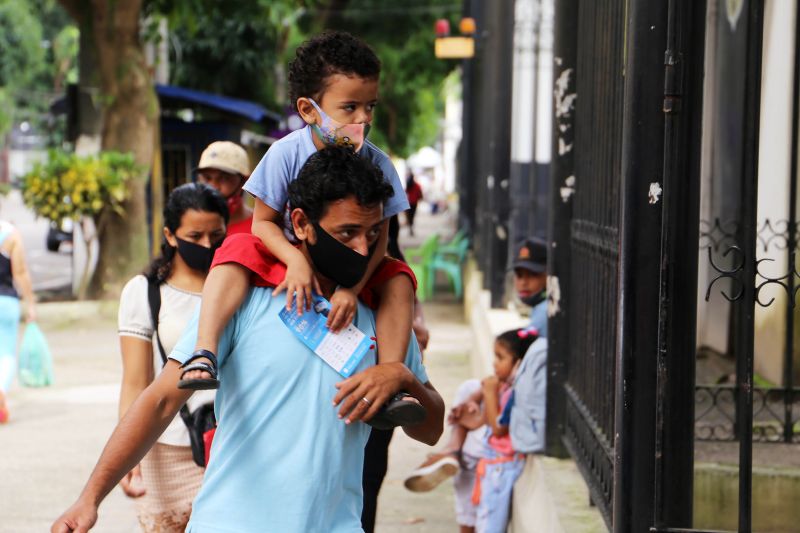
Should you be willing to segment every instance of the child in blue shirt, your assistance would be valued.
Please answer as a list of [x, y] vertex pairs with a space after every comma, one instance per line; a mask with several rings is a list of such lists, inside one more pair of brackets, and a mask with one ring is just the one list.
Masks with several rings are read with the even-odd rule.
[[[307, 125], [274, 143], [252, 173], [244, 188], [255, 197], [252, 232], [287, 269], [286, 277], [274, 292], [288, 291], [287, 310], [295, 302], [299, 310], [310, 307], [312, 291], [320, 291], [309, 264], [297, 248], [290, 221], [287, 189], [309, 156], [329, 145], [348, 145], [379, 167], [395, 192], [384, 206], [384, 221], [377, 244], [370, 252], [365, 274], [355, 264], [342, 264], [322, 274], [340, 284], [332, 298], [327, 324], [332, 331], [339, 331], [353, 321], [358, 294], [366, 287], [373, 291], [377, 305], [377, 327], [378, 363], [402, 362], [408, 349], [414, 310], [414, 280], [402, 275], [382, 276], [378, 273], [386, 255], [388, 236], [388, 219], [409, 208], [402, 182], [388, 157], [366, 139], [377, 103], [380, 61], [365, 43], [345, 32], [326, 32], [302, 44], [288, 68], [289, 90], [292, 103]], [[186, 362], [180, 387], [193, 389], [218, 388], [215, 353], [223, 329], [242, 302], [249, 288], [252, 272], [240, 264], [226, 263], [212, 269], [204, 286], [196, 349], [191, 359]], [[375, 426], [388, 428], [421, 419], [419, 404], [405, 394], [389, 398], [390, 392], [364, 384], [361, 419], [369, 420], [386, 401], [390, 400]], [[317, 243], [347, 242], [346, 228], [333, 238], [317, 226]]]

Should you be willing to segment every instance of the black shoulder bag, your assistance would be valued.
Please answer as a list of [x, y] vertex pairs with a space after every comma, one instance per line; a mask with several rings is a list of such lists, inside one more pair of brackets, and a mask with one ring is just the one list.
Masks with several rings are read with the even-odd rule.
[[[213, 403], [202, 405], [191, 413], [185, 403], [181, 408], [180, 413], [181, 417], [188, 430], [190, 438], [193, 459], [196, 464], [202, 467], [206, 467], [206, 444], [205, 434], [216, 429], [216, 422]], [[161, 304], [160, 285], [152, 280], [148, 280], [148, 299], [153, 323], [154, 331], [163, 364], [167, 364], [167, 357], [158, 333], [159, 315]]]

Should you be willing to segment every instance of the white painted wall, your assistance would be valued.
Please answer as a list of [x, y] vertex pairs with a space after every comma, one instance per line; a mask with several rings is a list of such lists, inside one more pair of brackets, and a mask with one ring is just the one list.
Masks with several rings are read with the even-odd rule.
[[[761, 98], [761, 115], [758, 170], [759, 174], [758, 214], [759, 228], [768, 220], [773, 221], [788, 220], [788, 198], [791, 151], [791, 119], [793, 80], [793, 59], [796, 3], [783, 0], [768, 0], [765, 5], [764, 50], [763, 55]], [[755, 370], [771, 381], [780, 384], [782, 377], [782, 357], [784, 349], [786, 306], [786, 292], [775, 284], [762, 290], [761, 300], [766, 302], [775, 296], [775, 301], [767, 308], [756, 305], [755, 322]], [[786, 251], [778, 249], [776, 241], [765, 251], [758, 241], [757, 259], [769, 258], [772, 262], [761, 263], [759, 270], [770, 277], [781, 277], [787, 273], [788, 265]], [[758, 277], [757, 283], [764, 280]], [[780, 230], [780, 225], [774, 229]]]

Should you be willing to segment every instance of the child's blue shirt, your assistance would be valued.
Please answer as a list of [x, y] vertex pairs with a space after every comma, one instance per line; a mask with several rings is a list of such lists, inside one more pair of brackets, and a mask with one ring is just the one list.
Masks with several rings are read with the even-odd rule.
[[[272, 145], [253, 171], [243, 188], [273, 209], [284, 214], [283, 231], [291, 243], [297, 241], [293, 233], [288, 202], [288, 185], [296, 178], [307, 159], [317, 151], [312, 138], [313, 133], [310, 125], [289, 134]], [[408, 209], [409, 205], [403, 184], [388, 156], [367, 139], [358, 153], [372, 162], [382, 170], [385, 180], [393, 187], [394, 193], [384, 205], [384, 218], [389, 218]]]

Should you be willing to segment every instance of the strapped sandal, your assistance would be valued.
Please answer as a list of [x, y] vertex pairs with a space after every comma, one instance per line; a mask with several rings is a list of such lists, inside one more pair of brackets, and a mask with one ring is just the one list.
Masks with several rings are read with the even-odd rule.
[[[207, 390], [216, 389], [220, 386], [217, 377], [218, 373], [217, 369], [218, 365], [216, 356], [212, 352], [202, 349], [194, 351], [190, 358], [186, 360], [180, 368], [183, 370], [181, 378], [188, 372], [196, 370], [207, 371], [213, 378], [181, 379], [178, 383], [178, 389], [199, 390]], [[200, 358], [204, 358], [209, 359], [211, 363], [201, 362], [191, 363]]]
[[[388, 400], [380, 410], [369, 420], [365, 422], [376, 429], [384, 430], [388, 430], [398, 426], [413, 426], [422, 423], [427, 415], [426, 409], [415, 399], [405, 392], [400, 392]], [[412, 398], [412, 400], [405, 399]]]

